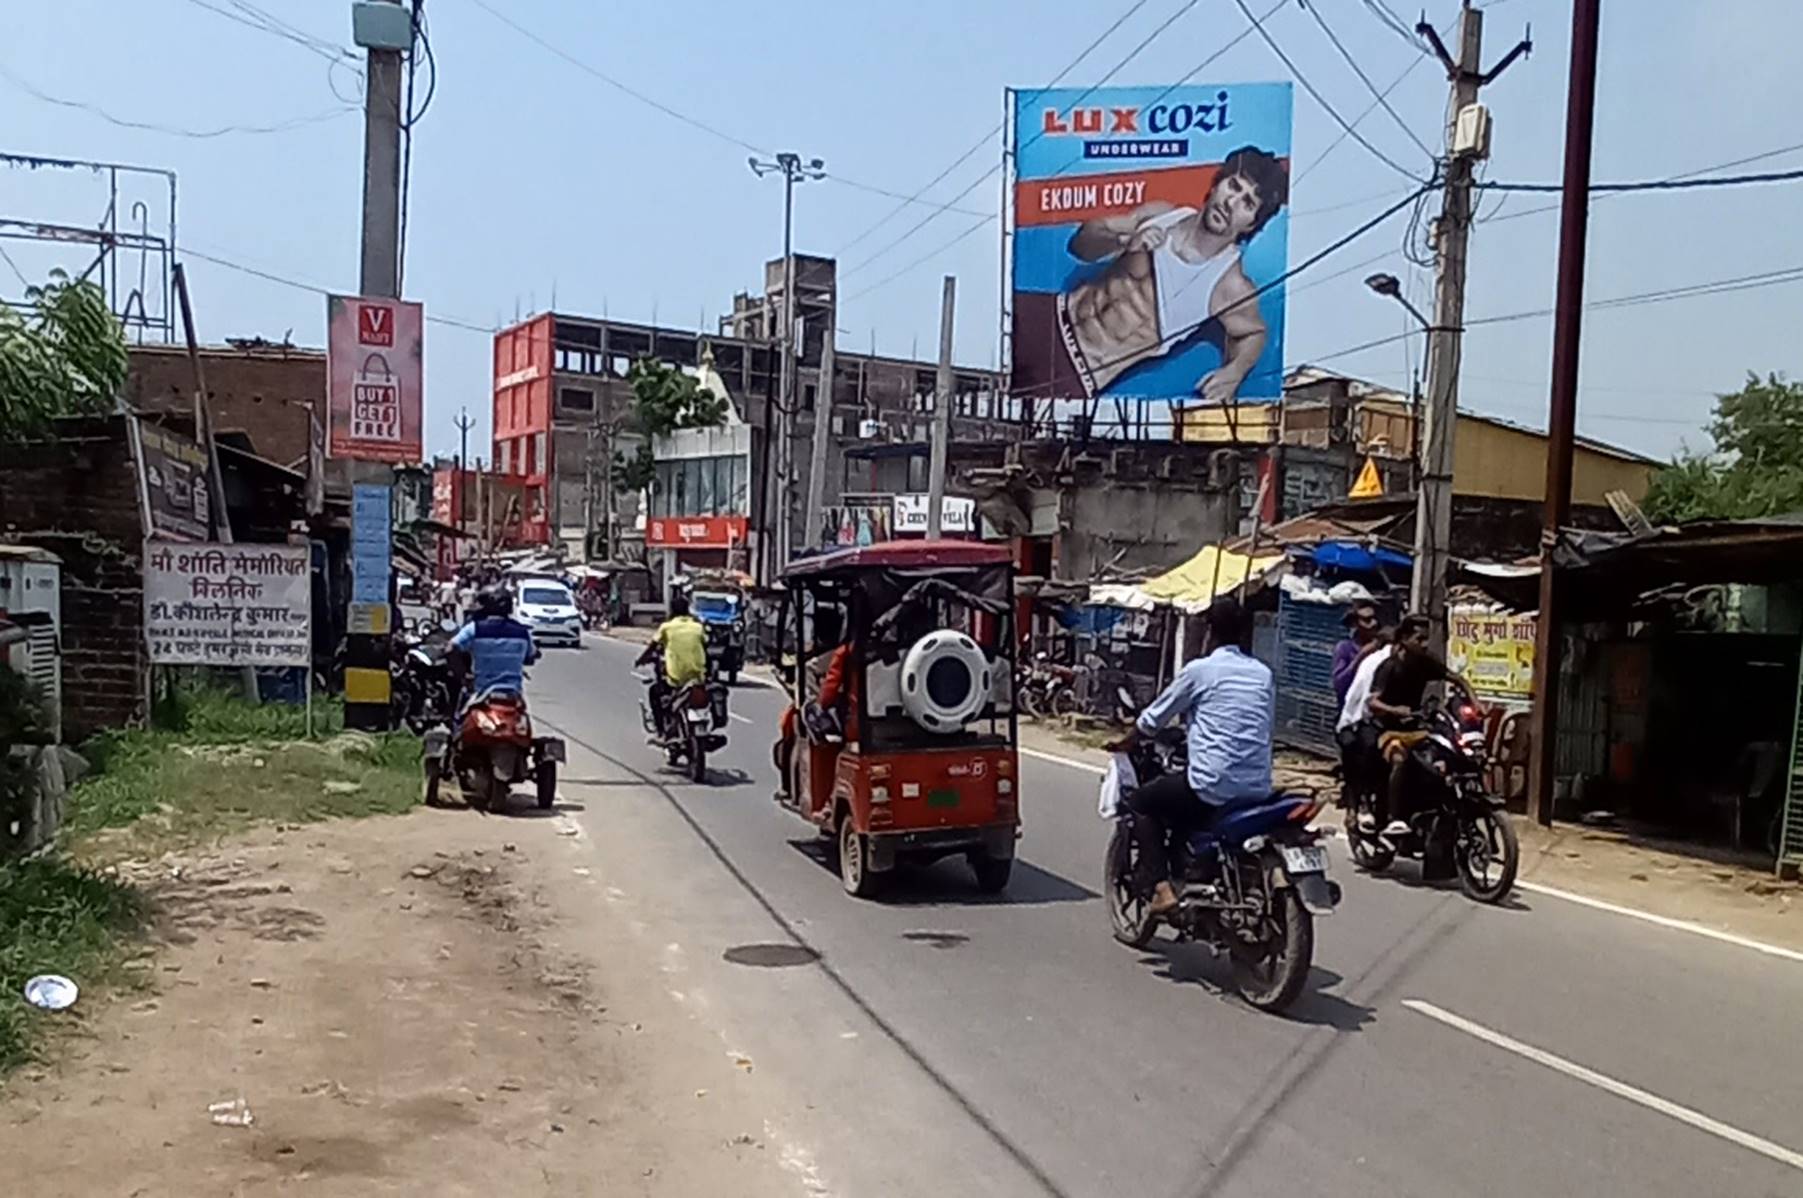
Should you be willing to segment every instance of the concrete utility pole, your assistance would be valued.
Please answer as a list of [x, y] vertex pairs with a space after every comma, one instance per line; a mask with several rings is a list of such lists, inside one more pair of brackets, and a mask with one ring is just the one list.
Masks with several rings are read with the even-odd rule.
[[[780, 393], [774, 429], [777, 440], [773, 457], [778, 507], [775, 516], [775, 547], [771, 558], [773, 572], [786, 566], [792, 550], [794, 448], [793, 444], [796, 411], [795, 282], [793, 243], [793, 196], [796, 182], [825, 178], [823, 159], [813, 158], [804, 163], [797, 153], [781, 152], [771, 161], [748, 157], [749, 168], [759, 177], [779, 172], [784, 178], [783, 299], [778, 337], [781, 354]], [[766, 296], [766, 313], [773, 311]], [[828, 329], [829, 341], [834, 332]]]
[[[367, 47], [367, 68], [360, 288], [361, 295], [399, 298], [399, 242], [403, 57], [400, 50], [387, 48], [387, 41], [372, 41]], [[403, 12], [400, 0], [379, 0]]]
[[927, 538], [936, 539], [942, 535], [943, 525], [942, 510], [945, 492], [949, 441], [951, 433], [951, 412], [954, 401], [953, 338], [956, 278], [947, 274], [943, 280], [941, 325], [932, 439], [930, 445], [929, 489], [927, 507]]
[[1436, 653], [1445, 654], [1447, 571], [1450, 555], [1454, 456], [1468, 243], [1473, 211], [1473, 183], [1476, 163], [1488, 156], [1488, 142], [1458, 148], [1457, 129], [1460, 113], [1477, 102], [1479, 91], [1531, 47], [1524, 39], [1488, 74], [1481, 70], [1483, 13], [1467, 4], [1461, 10], [1458, 57], [1452, 58], [1431, 24], [1423, 20], [1415, 29], [1431, 45], [1447, 71], [1451, 87], [1446, 119], [1446, 160], [1442, 211], [1435, 230], [1437, 260], [1434, 320], [1428, 328], [1427, 401], [1424, 426], [1420, 431], [1422, 462], [1418, 492], [1411, 605], [1431, 620], [1431, 643]]
[[1530, 724], [1529, 815], [1542, 825], [1551, 825], [1553, 814], [1560, 666], [1563, 644], [1558, 625], [1564, 586], [1555, 569], [1552, 551], [1570, 508], [1593, 127], [1601, 0], [1574, 0], [1562, 194], [1545, 491], [1533, 685], [1534, 704]]
[[825, 478], [831, 440], [831, 426], [833, 410], [833, 384], [835, 364], [835, 349], [833, 335], [830, 329], [823, 346], [820, 370], [820, 385], [817, 391], [805, 514], [804, 545], [811, 549], [820, 545], [824, 515]]

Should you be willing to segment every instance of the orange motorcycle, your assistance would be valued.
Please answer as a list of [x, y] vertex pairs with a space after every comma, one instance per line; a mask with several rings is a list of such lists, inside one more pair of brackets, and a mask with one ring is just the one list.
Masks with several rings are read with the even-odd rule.
[[495, 811], [503, 805], [513, 784], [533, 779], [538, 807], [548, 811], [555, 803], [557, 767], [567, 758], [562, 738], [534, 736], [524, 697], [511, 691], [491, 691], [475, 697], [464, 709], [453, 730], [440, 725], [425, 734], [423, 759], [426, 778], [426, 803], [436, 806], [441, 782], [447, 769], [455, 774], [467, 803], [478, 810]]

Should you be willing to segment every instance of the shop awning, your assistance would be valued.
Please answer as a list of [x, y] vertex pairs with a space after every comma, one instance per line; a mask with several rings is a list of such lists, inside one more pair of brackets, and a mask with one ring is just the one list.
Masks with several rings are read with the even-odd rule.
[[1137, 584], [1103, 584], [1091, 587], [1090, 602], [1137, 610], [1147, 610], [1167, 604], [1186, 612], [1201, 612], [1219, 595], [1231, 594], [1249, 579], [1257, 581], [1283, 564], [1286, 555], [1280, 553], [1252, 556], [1209, 544], [1187, 561], [1165, 573]]

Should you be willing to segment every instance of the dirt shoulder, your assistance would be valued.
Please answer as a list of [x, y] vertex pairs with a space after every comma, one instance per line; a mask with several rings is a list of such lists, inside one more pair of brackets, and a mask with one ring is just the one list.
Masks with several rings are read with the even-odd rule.
[[[131, 866], [154, 909], [152, 946], [132, 963], [139, 988], [83, 997], [46, 1065], [26, 1067], [0, 1086], [0, 1156], [35, 1195], [257, 1194], [303, 1180], [312, 1194], [790, 1194], [797, 1188], [762, 1142], [758, 1079], [670, 1002], [655, 969], [634, 965], [602, 904], [576, 929], [547, 896], [570, 879], [567, 855], [554, 852], [566, 821], [421, 810], [401, 816], [258, 828], [221, 844]], [[580, 957], [556, 947], [581, 940]]]

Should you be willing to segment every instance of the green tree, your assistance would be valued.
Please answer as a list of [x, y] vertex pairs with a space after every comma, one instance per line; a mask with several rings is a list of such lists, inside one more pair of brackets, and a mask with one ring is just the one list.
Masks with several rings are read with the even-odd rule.
[[1709, 429], [1715, 449], [1707, 453], [1684, 451], [1655, 478], [1643, 505], [1650, 518], [1665, 523], [1701, 519], [1749, 519], [1803, 511], [1803, 386], [1774, 373], [1763, 379], [1751, 374], [1742, 390], [1718, 397], [1715, 414]]
[[636, 452], [630, 457], [616, 451], [613, 476], [616, 492], [629, 493], [649, 489], [656, 477], [652, 440], [681, 429], [716, 428], [725, 422], [729, 409], [728, 401], [700, 385], [698, 380], [678, 367], [647, 357], [634, 362], [627, 375], [635, 399], [620, 428], [642, 438]]
[[0, 440], [16, 440], [44, 434], [57, 416], [109, 412], [127, 376], [128, 362], [124, 333], [99, 287], [84, 281], [70, 281], [65, 273], [54, 270], [45, 286], [28, 288], [24, 311], [0, 304]]

